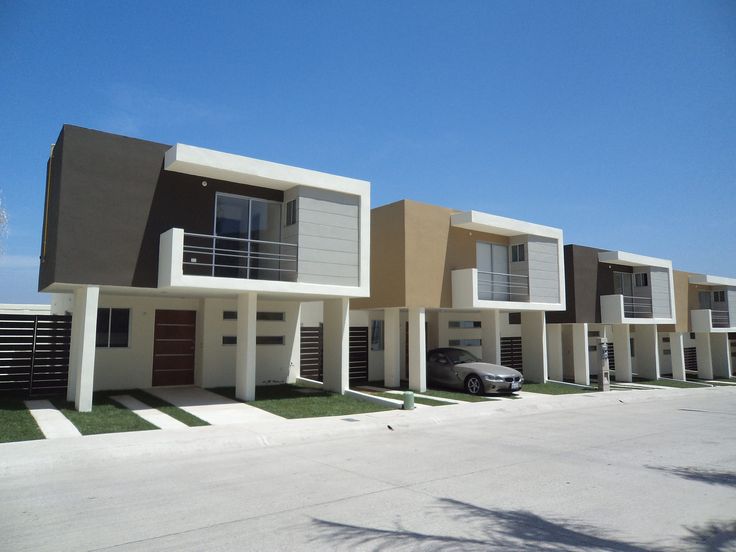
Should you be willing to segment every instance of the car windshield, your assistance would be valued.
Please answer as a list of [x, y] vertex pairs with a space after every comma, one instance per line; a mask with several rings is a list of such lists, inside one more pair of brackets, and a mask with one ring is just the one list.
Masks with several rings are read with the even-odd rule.
[[445, 351], [445, 354], [452, 364], [466, 363], [473, 362], [477, 362], [480, 360], [472, 354], [464, 350], [458, 349], [449, 349]]

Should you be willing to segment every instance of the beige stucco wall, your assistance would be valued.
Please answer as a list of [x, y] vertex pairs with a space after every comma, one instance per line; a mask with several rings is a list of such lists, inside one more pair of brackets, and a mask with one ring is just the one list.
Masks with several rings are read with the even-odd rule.
[[690, 273], [682, 271], [673, 270], [673, 276], [675, 300], [676, 318], [676, 332], [686, 332], [690, 331], [689, 313], [691, 308], [689, 301], [689, 279]]
[[394, 203], [379, 207], [371, 210], [371, 261], [370, 265], [371, 297], [364, 299], [351, 299], [351, 309], [401, 307], [406, 305], [404, 225], [404, 201]]

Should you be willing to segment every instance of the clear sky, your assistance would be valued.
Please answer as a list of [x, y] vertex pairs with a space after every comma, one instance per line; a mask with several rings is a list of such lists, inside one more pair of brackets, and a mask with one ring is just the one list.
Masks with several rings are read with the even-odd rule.
[[372, 181], [373, 206], [405, 198], [462, 209], [474, 209], [564, 228], [564, 241], [672, 259], [676, 268], [736, 277], [736, 1], [569, 2], [405, 1], [123, 2], [27, 2], [0, 0], [0, 191], [11, 221], [0, 262], [0, 302], [49, 302], [36, 289], [44, 194], [45, 160], [64, 122], [171, 144], [180, 142]]

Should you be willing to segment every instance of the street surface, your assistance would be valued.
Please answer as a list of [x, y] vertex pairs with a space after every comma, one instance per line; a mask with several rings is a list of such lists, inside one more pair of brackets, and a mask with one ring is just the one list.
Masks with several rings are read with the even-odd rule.
[[236, 425], [111, 435], [0, 445], [0, 551], [114, 550], [119, 551], [308, 550], [736, 550], [736, 387], [695, 390], [624, 391], [603, 396], [535, 397], [476, 404], [318, 420], [306, 420], [248, 429]]

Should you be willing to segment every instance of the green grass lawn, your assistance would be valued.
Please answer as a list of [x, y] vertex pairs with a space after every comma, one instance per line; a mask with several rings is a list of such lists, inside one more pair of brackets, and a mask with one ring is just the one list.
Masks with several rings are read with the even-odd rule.
[[[484, 398], [484, 396], [471, 395], [460, 391], [455, 391], [443, 389], [431, 388], [421, 393], [421, 394], [441, 398], [445, 398], [459, 401], [470, 402], [486, 402], [489, 400], [498, 400], [494, 399]], [[391, 388], [392, 390], [409, 391], [408, 382], [402, 382], [401, 386], [397, 388]], [[368, 383], [368, 385], [375, 387], [384, 387], [383, 381], [377, 381]]]
[[702, 388], [705, 386], [702, 384], [694, 383], [690, 382], [686, 382], [678, 380], [665, 379], [653, 380], [645, 380], [635, 379], [634, 384], [638, 383], [642, 384], [659, 386], [677, 388]]
[[84, 413], [76, 411], [73, 404], [61, 398], [52, 400], [53, 405], [58, 409], [75, 425], [82, 435], [158, 429], [157, 427], [144, 420], [123, 406], [109, 398], [110, 395], [122, 394], [118, 391], [110, 392], [95, 392], [93, 398], [93, 407], [91, 412]]
[[594, 392], [599, 391], [595, 388], [591, 387], [579, 387], [562, 383], [554, 382], [548, 382], [543, 384], [533, 383], [524, 383], [522, 387], [522, 391], [552, 395], [574, 394]]
[[160, 398], [139, 389], [124, 391], [114, 393], [119, 395], [127, 394], [154, 408], [191, 427], [196, 426], [203, 426], [210, 425], [209, 423], [175, 406]]
[[[421, 404], [431, 406], [444, 406], [453, 405], [451, 403], [429, 399], [422, 397], [417, 397], [415, 394], [414, 401], [417, 404]], [[397, 400], [403, 402], [403, 396], [404, 395], [386, 392], [377, 393], [379, 392], [374, 392], [370, 394], [377, 396]]]
[[0, 443], [27, 440], [44, 439], [44, 436], [30, 413], [26, 408], [22, 400], [18, 399], [0, 399]]
[[[331, 392], [288, 384], [269, 386], [257, 386], [256, 391], [256, 399], [248, 404], [288, 419], [314, 417], [335, 416], [356, 414], [392, 410], [392, 407], [380, 405]], [[208, 390], [236, 400], [234, 387], [221, 387]]]

